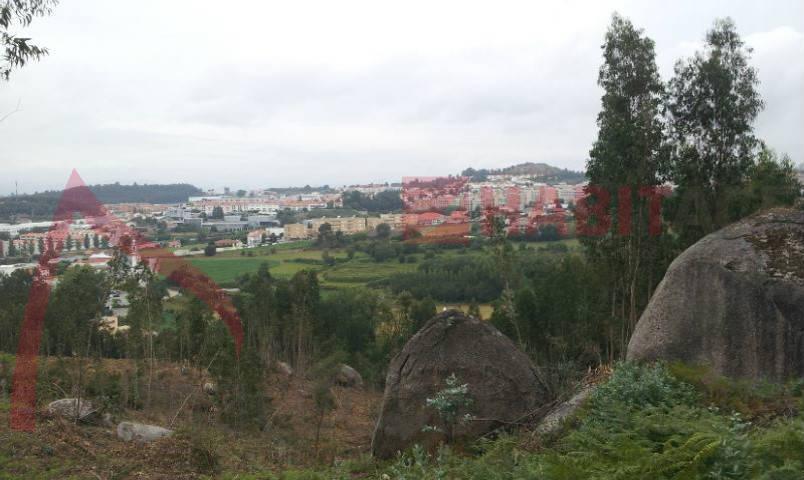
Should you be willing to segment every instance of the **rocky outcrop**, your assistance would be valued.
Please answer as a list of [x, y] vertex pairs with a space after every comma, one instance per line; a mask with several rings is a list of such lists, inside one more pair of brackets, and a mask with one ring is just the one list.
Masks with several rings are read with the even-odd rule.
[[342, 363], [335, 377], [335, 383], [341, 386], [353, 388], [362, 388], [363, 384], [363, 379], [359, 372], [358, 372], [353, 368]]
[[672, 263], [637, 325], [628, 347], [627, 359], [640, 361], [667, 360], [709, 366], [714, 373], [734, 378], [781, 381], [793, 377], [804, 377], [804, 211], [776, 209], [750, 217], [705, 237], [682, 254]]
[[392, 360], [387, 377], [381, 413], [373, 436], [372, 451], [376, 457], [388, 458], [416, 443], [430, 448], [444, 439], [441, 434], [422, 431], [428, 426], [438, 426], [441, 420], [435, 410], [427, 405], [427, 400], [444, 388], [446, 379], [454, 374], [460, 383], [468, 385], [468, 395], [473, 404], [465, 410], [474, 418], [457, 426], [453, 435], [456, 441], [471, 440], [502, 426], [510, 425], [523, 420], [545, 403], [547, 393], [535, 368], [527, 356], [515, 347], [513, 342], [489, 324], [456, 311], [447, 311], [430, 320], [404, 347], [402, 351]]
[[48, 413], [66, 418], [71, 420], [75, 420], [77, 414], [77, 419], [84, 422], [94, 420], [97, 416], [98, 411], [90, 401], [85, 399], [69, 398], [64, 398], [49, 403], [47, 407]]
[[149, 442], [172, 435], [173, 431], [162, 427], [133, 422], [120, 422], [117, 427], [117, 436], [122, 440], [126, 441]]

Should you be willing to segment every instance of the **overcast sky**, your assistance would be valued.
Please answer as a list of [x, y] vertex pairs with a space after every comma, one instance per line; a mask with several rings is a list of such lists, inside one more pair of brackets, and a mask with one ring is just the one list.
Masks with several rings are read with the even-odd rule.
[[74, 167], [88, 183], [158, 183], [189, 182], [202, 187], [255, 188], [273, 186], [399, 181], [402, 176], [456, 174], [467, 166], [494, 168], [530, 160], [582, 170], [594, 137], [601, 93], [596, 84], [603, 36], [614, 10], [628, 17], [656, 41], [659, 66], [666, 81], [677, 58], [691, 56], [716, 17], [732, 16], [746, 42], [752, 46], [767, 106], [757, 123], [757, 133], [776, 149], [789, 153], [796, 162], [804, 161], [804, 3], [800, 1], [597, 1], [581, 2], [404, 0], [399, 2], [334, 0], [304, 1], [62, 0], [52, 16], [21, 32], [50, 48], [52, 55], [13, 74], [10, 82], [0, 84], [0, 115], [21, 108], [0, 124], [0, 194], [11, 193], [17, 180], [22, 192], [62, 188]]

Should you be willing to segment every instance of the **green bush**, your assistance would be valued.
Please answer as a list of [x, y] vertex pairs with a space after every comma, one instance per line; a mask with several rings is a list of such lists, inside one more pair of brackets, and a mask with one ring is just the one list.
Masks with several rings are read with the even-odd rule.
[[677, 378], [694, 386], [702, 395], [704, 404], [715, 406], [724, 411], [736, 411], [749, 418], [756, 420], [772, 418], [800, 408], [804, 391], [804, 379], [795, 379], [785, 384], [764, 382], [752, 382], [745, 380], [735, 380], [726, 378], [715, 373], [707, 366], [675, 363], [668, 366], [671, 373]]
[[103, 407], [104, 410], [119, 410], [124, 408], [123, 401], [123, 391], [120, 373], [108, 372], [97, 367], [89, 376], [85, 389], [87, 396], [93, 398], [98, 405]]
[[590, 398], [590, 405], [594, 411], [600, 411], [608, 408], [613, 404], [618, 404], [625, 407], [629, 410], [651, 407], [672, 407], [678, 405], [693, 405], [698, 399], [698, 394], [692, 386], [679, 380], [673, 376], [665, 365], [660, 363], [650, 366], [645, 366], [624, 362], [617, 365], [609, 381], [595, 389]]
[[191, 430], [181, 431], [178, 436], [187, 440], [189, 444], [188, 460], [195, 469], [200, 472], [211, 473], [219, 469], [220, 461], [220, 454], [218, 450], [218, 445], [222, 443], [222, 439], [212, 431], [214, 430], [197, 428]]

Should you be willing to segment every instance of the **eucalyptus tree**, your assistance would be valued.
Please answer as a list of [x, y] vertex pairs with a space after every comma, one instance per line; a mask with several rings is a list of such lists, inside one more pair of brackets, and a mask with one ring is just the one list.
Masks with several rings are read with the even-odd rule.
[[598, 84], [603, 90], [601, 110], [597, 120], [599, 131], [587, 164], [587, 174], [590, 181], [587, 211], [595, 210], [595, 218], [589, 218], [581, 234], [589, 256], [610, 278], [611, 292], [611, 334], [619, 336], [621, 346], [625, 345], [654, 283], [661, 273], [657, 267], [659, 238], [650, 221], [650, 208], [661, 180], [659, 174], [665, 157], [663, 126], [661, 112], [664, 89], [655, 60], [654, 42], [624, 17], [614, 14], [603, 45], [603, 62], [599, 71]]
[[3, 58], [0, 62], [0, 78], [8, 80], [13, 69], [21, 67], [33, 60], [37, 60], [48, 54], [48, 49], [30, 43], [30, 38], [22, 37], [12, 32], [13, 27], [25, 28], [29, 26], [36, 17], [41, 17], [51, 14], [53, 9], [57, 5], [57, 0], [7, 0], [3, 2], [0, 0], [0, 47], [4, 52]]
[[759, 80], [757, 72], [749, 63], [752, 51], [740, 37], [733, 21], [727, 18], [716, 20], [712, 29], [707, 32], [703, 49], [690, 58], [677, 62], [669, 87], [666, 110], [672, 147], [672, 161], [669, 168], [670, 178], [678, 185], [679, 211], [675, 227], [680, 231], [685, 244], [690, 244], [705, 234], [734, 220], [728, 214], [730, 197], [740, 189], [754, 162], [760, 143], [754, 134], [753, 123], [765, 105], [758, 91]]

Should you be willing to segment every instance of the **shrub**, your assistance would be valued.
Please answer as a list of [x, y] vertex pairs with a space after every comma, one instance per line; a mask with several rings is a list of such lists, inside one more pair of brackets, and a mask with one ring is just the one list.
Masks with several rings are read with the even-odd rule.
[[215, 472], [219, 467], [220, 455], [216, 446], [223, 441], [211, 430], [198, 428], [188, 431], [182, 434], [189, 442], [189, 460], [192, 466], [197, 470], [201, 472], [210, 473]]
[[94, 399], [103, 409], [114, 410], [118, 410], [124, 408], [123, 401], [123, 392], [121, 374], [113, 372], [108, 372], [100, 368], [96, 368], [89, 377], [86, 387], [86, 394]]
[[596, 389], [590, 398], [590, 404], [597, 410], [604, 409], [613, 404], [619, 404], [631, 410], [649, 407], [669, 408], [678, 405], [693, 405], [699, 397], [692, 386], [675, 378], [663, 363], [647, 366], [624, 362], [617, 365], [609, 381]]
[[446, 380], [446, 384], [445, 388], [437, 392], [433, 398], [426, 398], [426, 406], [435, 409], [442, 423], [442, 427], [434, 426], [426, 426], [424, 431], [434, 431], [439, 432], [445, 435], [448, 443], [453, 441], [456, 426], [472, 419], [471, 415], [467, 413], [460, 415], [461, 411], [464, 411], [472, 405], [472, 399], [468, 390], [468, 384], [460, 384], [454, 372]]
[[804, 380], [800, 379], [794, 380], [786, 384], [779, 384], [763, 382], [751, 382], [744, 380], [733, 380], [716, 374], [707, 366], [674, 363], [668, 366], [671, 373], [677, 378], [692, 385], [701, 393], [705, 404], [715, 406], [726, 412], [736, 411], [751, 419], [771, 418], [798, 410], [798, 405], [801, 400]]

